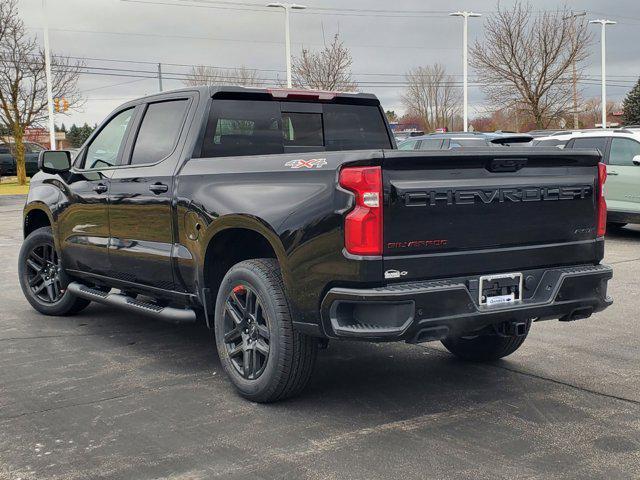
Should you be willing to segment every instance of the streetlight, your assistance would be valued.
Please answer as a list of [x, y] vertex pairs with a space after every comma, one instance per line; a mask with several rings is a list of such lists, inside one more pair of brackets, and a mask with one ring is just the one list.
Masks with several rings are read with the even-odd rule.
[[282, 3], [268, 3], [266, 7], [282, 8], [285, 12], [285, 43], [286, 63], [287, 85], [288, 89], [292, 87], [291, 60], [290, 28], [290, 10], [302, 10], [306, 8], [306, 6], [296, 4]]
[[602, 91], [601, 95], [602, 97], [601, 101], [602, 117], [602, 128], [606, 129], [606, 64], [606, 25], [615, 25], [617, 22], [606, 19], [599, 19], [588, 22], [591, 24], [601, 24], [601, 81]]
[[46, 89], [47, 93], [48, 121], [49, 126], [50, 146], [50, 150], [56, 150], [54, 113], [52, 87], [51, 58], [49, 42], [49, 38], [48, 19], [46, 5], [46, 0], [42, 0], [43, 23], [44, 29], [44, 42], [45, 64]]
[[464, 21], [463, 34], [463, 131], [468, 132], [468, 114], [467, 69], [467, 41], [468, 19], [470, 17], [480, 17], [481, 14], [465, 11], [458, 11], [448, 14], [451, 16], [456, 16], [463, 17]]
[[[572, 72], [573, 94], [573, 117], [574, 129], [579, 129], [578, 106], [577, 79], [576, 60], [575, 62], [575, 58], [572, 63]], [[567, 20], [571, 19], [573, 21], [572, 28], [572, 33], [574, 38], [574, 42], [577, 41], [576, 36], [576, 19], [580, 17], [586, 16], [586, 11], [579, 12], [573, 13], [563, 18], [563, 20]]]

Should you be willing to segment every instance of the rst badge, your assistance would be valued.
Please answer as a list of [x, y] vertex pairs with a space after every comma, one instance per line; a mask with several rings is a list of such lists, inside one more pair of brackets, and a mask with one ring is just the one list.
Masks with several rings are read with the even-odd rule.
[[314, 159], [307, 159], [309, 160], [300, 159], [292, 160], [285, 163], [285, 166], [294, 169], [307, 168], [311, 169], [316, 168], [321, 168], [327, 164], [326, 158], [316, 158]]

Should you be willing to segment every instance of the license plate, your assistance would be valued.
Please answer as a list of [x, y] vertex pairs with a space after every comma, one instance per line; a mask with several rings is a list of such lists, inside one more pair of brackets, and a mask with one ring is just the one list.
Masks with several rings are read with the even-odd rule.
[[523, 277], [522, 273], [508, 273], [506, 274], [501, 274], [482, 276], [479, 280], [479, 304], [487, 306], [496, 306], [510, 304], [522, 300]]

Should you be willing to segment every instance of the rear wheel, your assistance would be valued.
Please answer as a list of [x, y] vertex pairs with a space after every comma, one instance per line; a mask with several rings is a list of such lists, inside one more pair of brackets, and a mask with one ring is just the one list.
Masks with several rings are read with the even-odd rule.
[[311, 376], [317, 352], [317, 341], [293, 329], [290, 309], [285, 294], [279, 267], [274, 259], [255, 259], [241, 262], [232, 267], [224, 277], [217, 296], [214, 325], [217, 351], [223, 368], [240, 394], [250, 400], [257, 402], [272, 402], [297, 395], [304, 389]]
[[467, 361], [482, 362], [496, 360], [507, 356], [515, 352], [524, 342], [528, 334], [531, 322], [528, 322], [525, 334], [517, 336], [493, 335], [464, 336], [458, 337], [450, 337], [443, 340], [442, 343], [448, 351], [457, 357]]
[[89, 301], [75, 296], [66, 290], [69, 280], [62, 268], [59, 255], [55, 247], [51, 227], [42, 227], [29, 234], [23, 243], [20, 251], [18, 268], [20, 285], [25, 296], [34, 309], [43, 314], [61, 316], [75, 314], [89, 305]]

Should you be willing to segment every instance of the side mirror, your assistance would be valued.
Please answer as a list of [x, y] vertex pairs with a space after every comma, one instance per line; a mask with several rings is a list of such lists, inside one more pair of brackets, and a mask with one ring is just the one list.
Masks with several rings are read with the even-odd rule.
[[57, 151], [49, 150], [45, 150], [40, 152], [38, 159], [38, 168], [46, 173], [55, 174], [69, 171], [71, 167], [71, 152], [62, 150]]
[[640, 155], [637, 155], [633, 157], [632, 161], [635, 166], [640, 166]]

